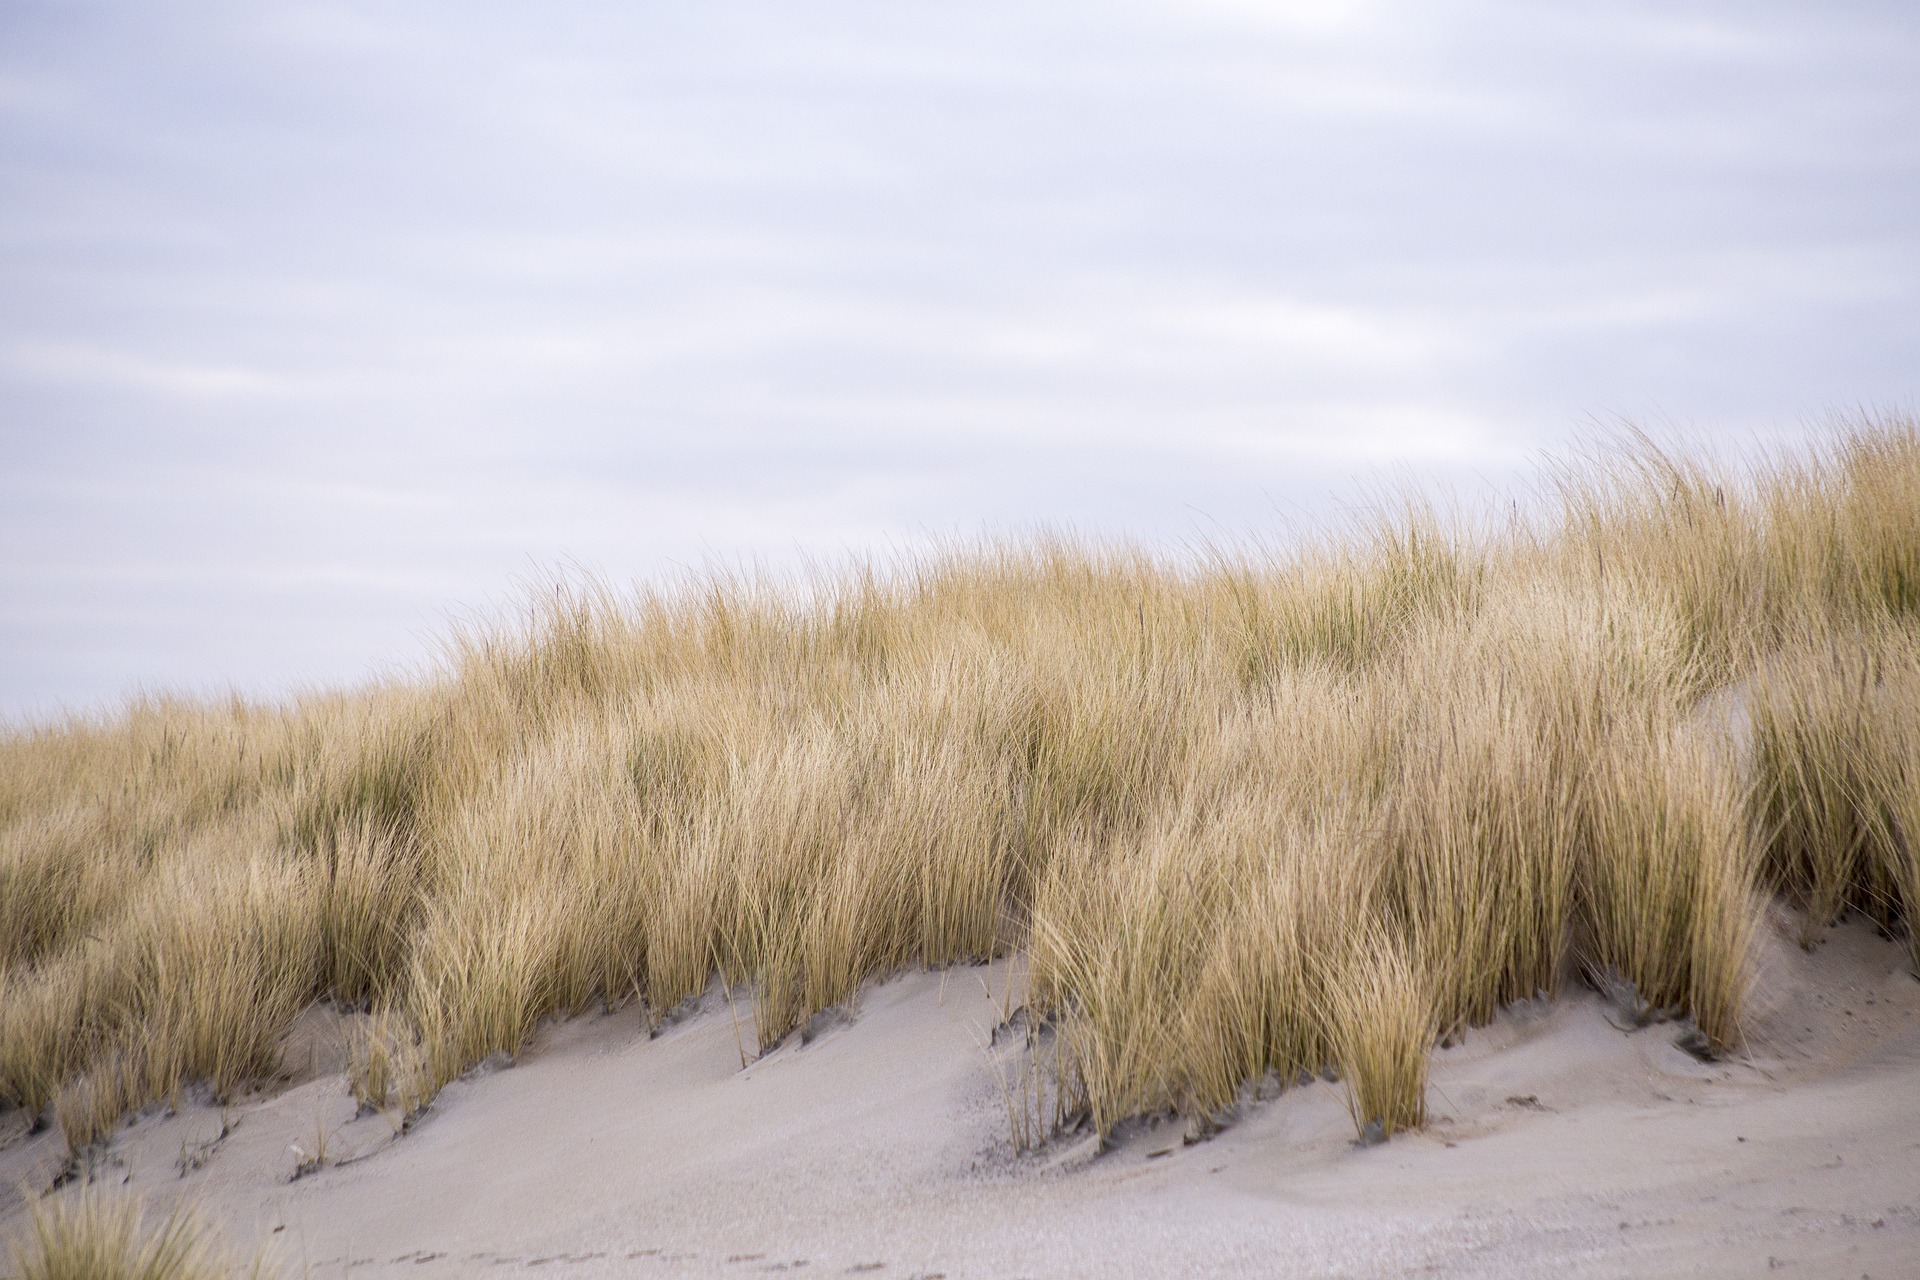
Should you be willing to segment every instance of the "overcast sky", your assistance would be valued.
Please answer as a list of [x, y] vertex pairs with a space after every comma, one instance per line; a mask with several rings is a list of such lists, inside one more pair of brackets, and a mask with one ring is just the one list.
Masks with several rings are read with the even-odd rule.
[[529, 578], [570, 563], [630, 582], [744, 557], [775, 565], [1049, 524], [1173, 545], [1310, 523], [1396, 468], [1441, 485], [1514, 483], [1537, 458], [1620, 418], [1738, 450], [1819, 430], [1832, 414], [1865, 405], [1914, 407], [1920, 317], [1920, 5], [1892, 2], [1165, 1], [341, 3], [0, 0], [0, 718], [101, 706], [137, 688], [277, 692], [416, 664], [454, 612], [500, 607]]

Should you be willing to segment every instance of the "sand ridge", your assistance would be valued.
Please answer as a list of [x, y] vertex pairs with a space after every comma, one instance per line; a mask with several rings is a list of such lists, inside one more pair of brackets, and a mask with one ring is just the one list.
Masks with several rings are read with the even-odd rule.
[[[1188, 1145], [1178, 1120], [1132, 1122], [1104, 1154], [1070, 1138], [1035, 1156], [1013, 1156], [1000, 1078], [1016, 1048], [991, 1034], [1019, 977], [1006, 964], [904, 975], [864, 989], [854, 1011], [751, 1061], [751, 1006], [712, 996], [650, 1038], [635, 1010], [551, 1024], [511, 1068], [481, 1070], [448, 1088], [403, 1137], [389, 1116], [358, 1116], [339, 1066], [339, 1015], [308, 1014], [288, 1039], [292, 1079], [272, 1096], [137, 1118], [94, 1160], [93, 1175], [166, 1204], [188, 1198], [239, 1243], [265, 1242], [309, 1275], [663, 1277], [789, 1274], [894, 1277], [1208, 1276], [1920, 1276], [1920, 990], [1902, 950], [1855, 923], [1830, 930], [1810, 953], [1790, 944], [1798, 924], [1777, 913], [1764, 951], [1747, 1053], [1727, 1062], [1701, 1062], [1675, 1046], [1673, 1024], [1628, 1028], [1608, 1003], [1585, 991], [1514, 1007], [1433, 1056], [1430, 1128], [1373, 1148], [1356, 1148], [1340, 1085], [1319, 1081], [1246, 1102], [1215, 1137]], [[43, 1187], [62, 1162], [58, 1135], [27, 1136], [18, 1114], [0, 1118], [0, 1182]], [[10, 1230], [23, 1209], [10, 1195], [0, 1225]], [[295, 1180], [324, 1140], [325, 1161]]]

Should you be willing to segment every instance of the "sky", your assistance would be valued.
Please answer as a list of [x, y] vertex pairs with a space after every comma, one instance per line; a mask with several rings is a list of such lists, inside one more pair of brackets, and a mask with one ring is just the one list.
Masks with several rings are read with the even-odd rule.
[[231, 3], [220, 0], [0, 0], [0, 720], [25, 724], [155, 691], [270, 696], [419, 669], [453, 619], [491, 614], [555, 572], [664, 583], [714, 566], [818, 564], [1049, 527], [1167, 547], [1285, 535], [1336, 518], [1388, 482], [1502, 491], [1624, 423], [1735, 456], [1823, 435], [1839, 415], [1920, 404], [1920, 6], [1900, 2], [1371, 0], [921, 0]]

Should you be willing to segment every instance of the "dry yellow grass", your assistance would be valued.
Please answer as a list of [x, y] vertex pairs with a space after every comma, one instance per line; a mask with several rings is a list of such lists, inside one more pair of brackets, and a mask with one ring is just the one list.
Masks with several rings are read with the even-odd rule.
[[262, 1255], [243, 1265], [227, 1255], [190, 1213], [178, 1212], [158, 1221], [150, 1221], [140, 1202], [131, 1197], [89, 1188], [67, 1192], [35, 1204], [23, 1238], [14, 1243], [9, 1275], [19, 1280], [241, 1280], [264, 1280], [272, 1273]]
[[1577, 975], [1735, 1044], [1759, 894], [1791, 894], [1819, 921], [1854, 908], [1910, 935], [1920, 878], [1920, 429], [1888, 419], [1859, 425], [1820, 454], [1721, 476], [1640, 445], [1560, 477], [1558, 518], [1468, 534], [1417, 508], [1296, 552], [1225, 552], [1181, 563], [1065, 541], [970, 550], [782, 592], [722, 577], [654, 595], [556, 589], [521, 623], [457, 636], [439, 678], [267, 707], [145, 702], [116, 717], [14, 732], [0, 742], [0, 1097], [58, 1120], [75, 1146], [98, 1140], [126, 1112], [197, 1081], [224, 1093], [271, 1070], [277, 1035], [304, 1005], [325, 998], [375, 1014], [356, 1048], [356, 1087], [367, 1102], [413, 1108], [489, 1053], [517, 1051], [543, 1017], [637, 999], [656, 1020], [718, 978], [751, 993], [762, 1048], [886, 971], [1028, 951], [1028, 1008], [1056, 1119], [1082, 1114], [1103, 1134], [1128, 1116], [1176, 1110], [1204, 1124], [1254, 1083], [1332, 1069], [1347, 1081], [1358, 1128], [1420, 1125], [1429, 1045]]

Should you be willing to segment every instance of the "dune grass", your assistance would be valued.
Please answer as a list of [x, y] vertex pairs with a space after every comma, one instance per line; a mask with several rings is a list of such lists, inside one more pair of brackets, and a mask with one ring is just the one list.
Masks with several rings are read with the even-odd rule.
[[273, 1272], [262, 1255], [243, 1265], [229, 1256], [190, 1212], [176, 1212], [155, 1222], [134, 1197], [89, 1188], [73, 1190], [34, 1204], [23, 1237], [13, 1244], [9, 1276], [19, 1280], [242, 1280], [266, 1280]]
[[0, 741], [0, 1098], [58, 1120], [75, 1147], [102, 1138], [122, 1114], [199, 1082], [222, 1093], [272, 1070], [276, 1038], [303, 1006], [323, 998], [372, 1013], [355, 1052], [357, 1090], [369, 1103], [414, 1108], [488, 1054], [517, 1051], [542, 1017], [637, 1000], [656, 1021], [719, 979], [750, 990], [762, 1049], [881, 973], [1028, 951], [1028, 1025], [1050, 1037], [1056, 1118], [1081, 1114], [1103, 1134], [1128, 1116], [1175, 1111], [1206, 1121], [1259, 1081], [1330, 1070], [1346, 1080], [1357, 1126], [1387, 1132], [1422, 1123], [1428, 1047], [1574, 975], [1696, 1022], [1712, 1045], [1736, 1045], [1755, 920], [1766, 893], [1789, 894], [1819, 923], [1856, 909], [1911, 937], [1920, 872], [1920, 427], [1885, 418], [1856, 425], [1819, 453], [1722, 475], [1638, 445], [1560, 474], [1548, 517], [1470, 530], [1415, 508], [1286, 552], [1228, 550], [1180, 561], [1061, 540], [967, 550], [785, 591], [716, 576], [672, 592], [555, 589], [520, 621], [458, 635], [438, 676], [270, 707], [147, 700], [114, 717], [15, 731]]

